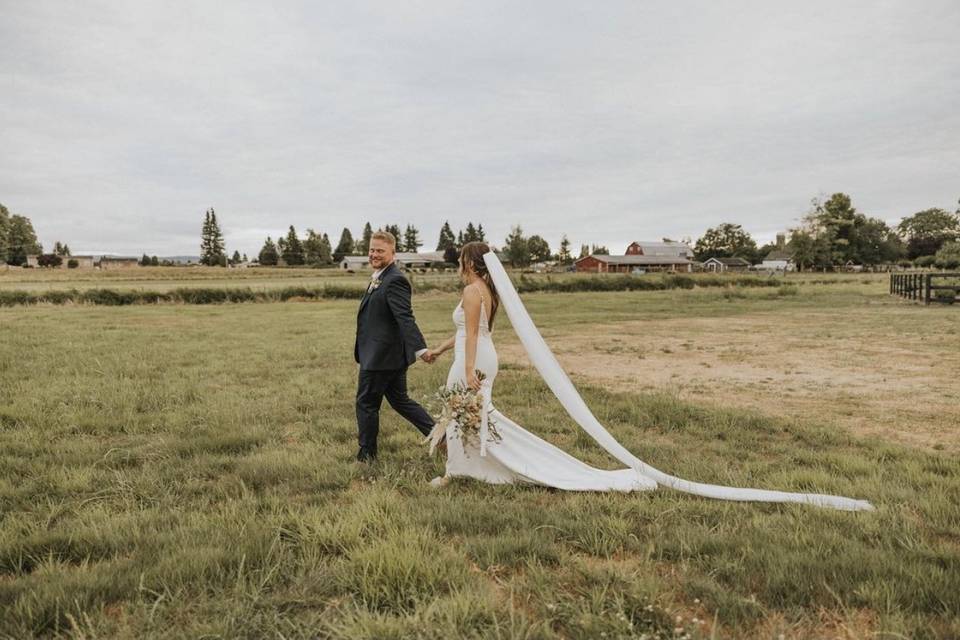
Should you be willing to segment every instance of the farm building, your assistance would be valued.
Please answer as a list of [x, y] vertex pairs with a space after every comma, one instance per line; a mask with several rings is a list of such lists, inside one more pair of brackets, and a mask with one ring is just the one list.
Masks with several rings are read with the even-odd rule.
[[[397, 252], [395, 255], [395, 262], [400, 269], [420, 269], [429, 268], [443, 263], [443, 252], [427, 252], [423, 253]], [[340, 269], [348, 271], [365, 270], [370, 268], [368, 257], [364, 256], [344, 256], [340, 263]]]
[[692, 262], [685, 257], [665, 255], [633, 255], [615, 256], [595, 254], [578, 259], [574, 264], [576, 272], [611, 273], [657, 272], [665, 271], [676, 272], [692, 272]]
[[99, 268], [102, 270], [123, 269], [136, 268], [140, 267], [139, 260], [138, 258], [115, 257], [103, 256], [99, 262]]
[[681, 257], [689, 259], [693, 258], [693, 251], [686, 243], [674, 241], [653, 242], [639, 241], [634, 241], [626, 249], [625, 255], [666, 256], [677, 257]]
[[91, 269], [95, 267], [95, 257], [91, 255], [76, 255], [72, 256], [64, 257], [64, 261], [62, 267], [68, 267], [69, 260], [74, 260], [78, 263], [76, 268], [87, 268]]
[[401, 269], [416, 268], [428, 268], [438, 263], [444, 263], [443, 251], [436, 251], [434, 252], [415, 253], [403, 252], [399, 252], [395, 254], [395, 261]]
[[342, 270], [349, 271], [365, 270], [370, 268], [368, 258], [365, 256], [344, 256], [340, 261], [339, 265]]
[[760, 266], [760, 269], [786, 271], [791, 271], [795, 270], [792, 253], [784, 249], [773, 249], [763, 260]]
[[750, 262], [742, 258], [717, 258], [713, 257], [703, 262], [702, 267], [703, 271], [719, 272], [736, 271], [746, 271], [751, 267]]

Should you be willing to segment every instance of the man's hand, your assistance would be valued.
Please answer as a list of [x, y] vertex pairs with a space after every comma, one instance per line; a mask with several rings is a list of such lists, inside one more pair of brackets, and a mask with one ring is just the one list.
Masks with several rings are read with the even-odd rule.
[[431, 349], [427, 349], [425, 352], [420, 355], [421, 359], [429, 364], [434, 363], [438, 355]]

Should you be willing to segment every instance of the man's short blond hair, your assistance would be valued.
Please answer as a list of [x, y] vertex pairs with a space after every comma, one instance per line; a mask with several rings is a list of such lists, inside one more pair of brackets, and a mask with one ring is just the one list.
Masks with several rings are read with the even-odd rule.
[[387, 231], [375, 231], [371, 236], [371, 240], [376, 239], [389, 243], [395, 250], [396, 246], [396, 238], [391, 232]]

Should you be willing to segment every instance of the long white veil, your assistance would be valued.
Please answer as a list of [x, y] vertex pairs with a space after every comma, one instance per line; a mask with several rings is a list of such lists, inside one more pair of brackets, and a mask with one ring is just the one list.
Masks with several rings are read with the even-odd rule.
[[656, 482], [677, 490], [711, 498], [738, 501], [794, 502], [846, 510], [874, 510], [873, 506], [867, 501], [832, 495], [785, 492], [770, 490], [731, 487], [693, 482], [669, 475], [650, 466], [629, 452], [603, 427], [589, 409], [564, 371], [532, 321], [504, 268], [494, 252], [484, 253], [484, 259], [505, 310], [515, 331], [533, 364], [566, 411], [595, 441], [616, 459]]

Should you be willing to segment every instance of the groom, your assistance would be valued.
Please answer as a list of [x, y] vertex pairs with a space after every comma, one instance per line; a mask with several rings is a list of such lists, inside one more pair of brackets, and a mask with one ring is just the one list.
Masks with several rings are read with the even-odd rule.
[[411, 307], [411, 286], [394, 263], [396, 240], [392, 233], [379, 231], [371, 235], [368, 256], [370, 265], [375, 271], [359, 306], [354, 356], [360, 367], [356, 403], [359, 442], [358, 461], [371, 462], [377, 458], [377, 438], [379, 430], [379, 412], [384, 395], [392, 407], [425, 435], [429, 434], [435, 422], [422, 407], [407, 396], [406, 369], [420, 357], [426, 362], [433, 362], [421, 332], [417, 326]]

